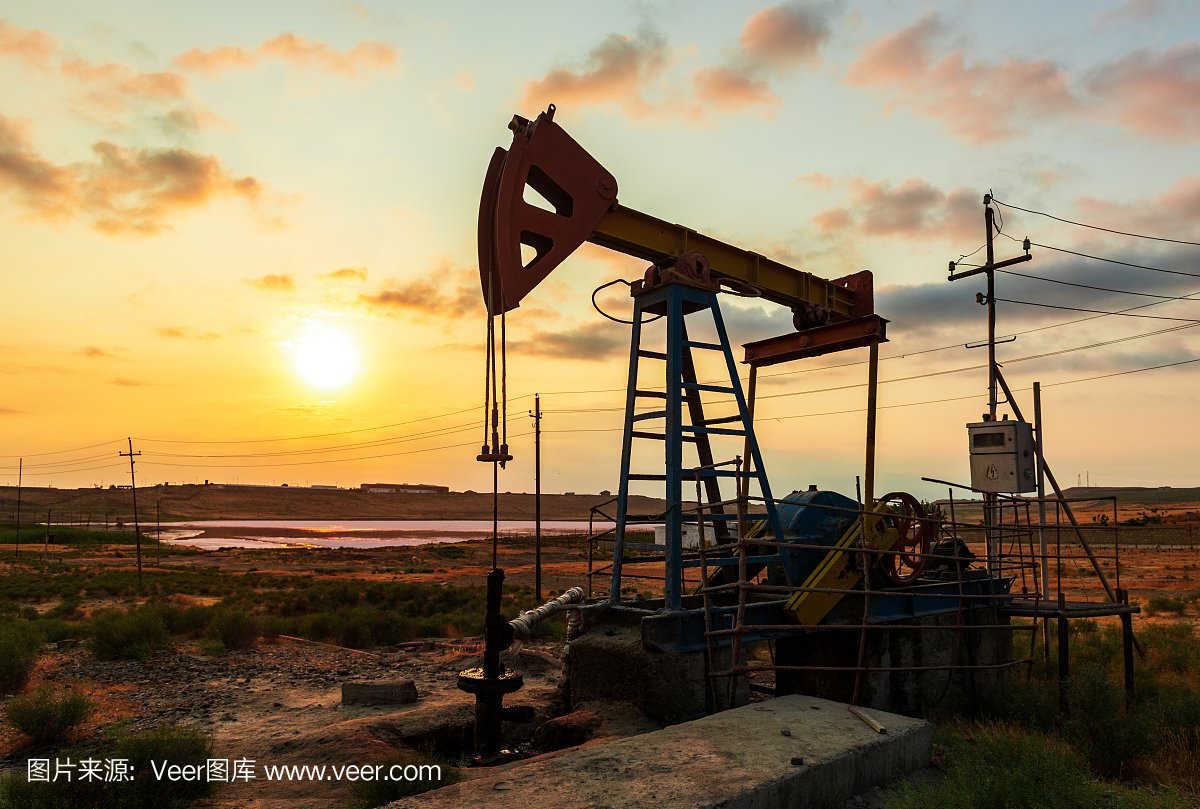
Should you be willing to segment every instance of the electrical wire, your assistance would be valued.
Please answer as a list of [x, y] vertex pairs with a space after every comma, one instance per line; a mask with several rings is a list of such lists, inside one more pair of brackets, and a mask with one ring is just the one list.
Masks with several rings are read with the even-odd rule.
[[[474, 441], [468, 443], [403, 451], [401, 452], [350, 458], [258, 464], [214, 464], [210, 463], [198, 464], [173, 463], [157, 461], [141, 461], [141, 463], [157, 466], [190, 467], [226, 467], [252, 469], [285, 466], [310, 465], [348, 462], [401, 456], [448, 449], [477, 446]], [[532, 435], [532, 431], [515, 435], [514, 438]]]
[[1000, 205], [1032, 214], [1044, 216], [1054, 220], [1073, 225], [1116, 234], [1149, 240], [1196, 246], [1200, 246], [1200, 242], [1152, 236], [1130, 232], [1120, 231], [1066, 219], [1044, 212], [1025, 208], [1000, 201], [993, 196], [992, 200]]
[[[1183, 271], [1163, 269], [1084, 253], [1067, 249], [1034, 242], [1030, 241], [1032, 246], [1094, 260], [1156, 272], [1200, 278], [1200, 273], [1192, 273]], [[1019, 243], [1022, 241], [1003, 233], [1006, 238]]]
[[1045, 277], [1026, 274], [1002, 268], [1000, 272], [1028, 279], [1111, 293], [1156, 298], [1166, 301], [1187, 300], [1197, 300], [1186, 296], [1170, 296], [1106, 288], [1090, 285], [1064, 281]]
[[[626, 325], [634, 325], [634, 321], [630, 320], [625, 320], [609, 315], [600, 308], [596, 300], [596, 296], [601, 290], [619, 283], [632, 287], [632, 283], [623, 279], [619, 278], [601, 285], [594, 289], [591, 295], [591, 301], [594, 309], [604, 317], [611, 321]], [[663, 315], [656, 315], [655, 317], [642, 321], [642, 323], [648, 323], [653, 322], [663, 317]]]
[[16, 454], [8, 455], [0, 454], [0, 458], [26, 458], [68, 453], [86, 450], [117, 443], [123, 443], [123, 439], [114, 439], [108, 441], [76, 448], [70, 449], [39, 453], [34, 453]]
[[999, 298], [994, 298], [995, 301], [1016, 304], [1071, 311], [1094, 313], [1106, 316], [1116, 316], [1196, 323], [1200, 323], [1200, 320], [1195, 319], [1137, 314], [1130, 314], [1126, 311], [1118, 312], [1109, 312], [1098, 310], [1041, 303]]

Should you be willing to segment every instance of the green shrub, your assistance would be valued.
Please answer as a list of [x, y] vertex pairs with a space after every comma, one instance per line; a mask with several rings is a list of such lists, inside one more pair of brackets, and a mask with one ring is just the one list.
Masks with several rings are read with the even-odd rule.
[[255, 617], [243, 610], [233, 608], [220, 612], [210, 624], [210, 633], [221, 641], [226, 649], [249, 649], [258, 638], [261, 630], [261, 622]]
[[171, 726], [163, 726], [152, 731], [124, 738], [117, 743], [114, 757], [128, 759], [135, 776], [133, 782], [125, 782], [127, 796], [121, 806], [128, 805], [150, 809], [177, 809], [211, 793], [215, 784], [206, 780], [188, 781], [155, 780], [151, 761], [161, 767], [164, 761], [172, 765], [204, 765], [213, 755], [214, 741], [212, 736], [204, 734], [194, 728]]
[[1063, 724], [1064, 734], [1074, 749], [1102, 773], [1118, 775], [1126, 765], [1156, 753], [1158, 742], [1157, 725], [1151, 709], [1124, 710], [1125, 693], [1100, 666], [1092, 664], [1071, 675], [1067, 693], [1069, 717]]
[[164, 727], [155, 731], [122, 739], [115, 744], [115, 749], [102, 753], [68, 753], [63, 758], [127, 759], [134, 780], [106, 782], [102, 779], [44, 782], [29, 782], [23, 772], [0, 780], [0, 809], [180, 809], [211, 794], [215, 785], [205, 780], [192, 781], [155, 779], [151, 761], [161, 767], [164, 761], [181, 766], [205, 764], [212, 755], [213, 739], [188, 728]]
[[90, 627], [93, 654], [102, 659], [133, 659], [148, 660], [154, 651], [171, 646], [170, 632], [161, 617], [149, 608], [125, 613], [110, 611], [99, 614], [92, 619]]
[[41, 639], [27, 622], [19, 619], [11, 620], [0, 619], [0, 693], [12, 693], [20, 689], [27, 681], [36, 662]]
[[1187, 804], [1172, 792], [1160, 793], [1147, 789], [1133, 789], [1099, 782], [1067, 747], [1053, 738], [1028, 734], [1017, 727], [997, 723], [961, 729], [945, 742], [947, 748], [942, 764], [945, 778], [919, 789], [906, 784], [888, 803], [889, 809], [1081, 809], [1112, 806], [1182, 808]]
[[81, 693], [68, 691], [59, 696], [48, 686], [44, 685], [31, 694], [15, 697], [8, 702], [5, 709], [8, 720], [15, 728], [38, 744], [57, 739], [92, 716], [97, 710], [97, 703]]
[[[396, 772], [404, 774], [405, 778], [390, 778], [386, 780], [356, 781], [351, 785], [348, 796], [344, 804], [345, 809], [374, 809], [405, 797], [419, 794], [457, 782], [462, 776], [449, 761], [438, 755], [429, 747], [424, 747], [415, 752], [395, 754], [375, 762], [385, 768], [380, 773], [390, 773], [394, 767], [400, 767]], [[417, 778], [409, 781], [406, 776], [415, 775], [440, 775], [440, 778]], [[416, 771], [405, 769], [410, 767], [417, 767]]]

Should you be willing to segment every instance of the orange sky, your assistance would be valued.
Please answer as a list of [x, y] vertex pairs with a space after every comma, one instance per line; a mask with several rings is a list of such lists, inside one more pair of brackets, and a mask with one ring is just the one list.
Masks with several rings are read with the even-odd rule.
[[[620, 181], [620, 203], [742, 245], [829, 279], [867, 268], [875, 272], [877, 312], [892, 320], [881, 366], [878, 489], [941, 495], [920, 477], [966, 479], [965, 425], [985, 410], [984, 352], [964, 348], [987, 334], [976, 281], [945, 282], [945, 265], [983, 243], [981, 195], [990, 189], [1001, 202], [1164, 242], [1087, 229], [1003, 206], [998, 257], [1016, 255], [1028, 234], [1035, 258], [997, 284], [1001, 334], [1020, 334], [998, 351], [1014, 387], [1043, 383], [1048, 456], [1064, 484], [1088, 474], [1093, 485], [1197, 485], [1193, 383], [1200, 346], [1191, 327], [1200, 305], [1176, 298], [1200, 291], [1200, 105], [1200, 49], [1193, 7], [1154, 0], [1012, 5], [999, 21], [981, 4], [717, 4], [686, 15], [670, 3], [554, 10], [541, 5], [345, 4], [10, 4], [0, 19], [0, 252], [5, 304], [0, 324], [0, 483], [35, 485], [74, 487], [128, 482], [117, 452], [133, 436], [141, 480], [355, 485], [375, 480], [489, 489], [491, 470], [473, 460], [482, 436], [483, 312], [474, 252], [478, 194], [492, 148], [509, 143], [508, 119], [558, 105], [557, 120]], [[543, 393], [545, 491], [616, 490], [628, 331], [594, 312], [588, 296], [601, 282], [641, 276], [640, 262], [587, 246], [565, 263], [509, 317], [510, 434], [517, 459], [502, 475], [502, 490], [532, 490], [531, 394]], [[865, 365], [865, 351], [772, 369], [760, 385], [759, 434], [776, 491], [816, 485], [850, 494], [862, 469]], [[724, 310], [737, 343], [788, 331], [788, 311], [731, 298]], [[629, 299], [609, 290], [600, 297], [605, 310], [628, 313]]]

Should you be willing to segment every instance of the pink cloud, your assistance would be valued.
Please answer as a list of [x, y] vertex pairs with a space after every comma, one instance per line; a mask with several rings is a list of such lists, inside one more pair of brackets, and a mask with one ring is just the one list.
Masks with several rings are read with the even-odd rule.
[[740, 33], [738, 48], [730, 52], [724, 64], [694, 68], [691, 78], [692, 89], [698, 100], [707, 107], [733, 113], [740, 113], [756, 107], [764, 117], [771, 118], [783, 104], [782, 99], [771, 88], [768, 77], [784, 75], [801, 67], [820, 67], [820, 51], [830, 34], [829, 24], [824, 14], [798, 5], [785, 5], [763, 9], [749, 18]]
[[820, 49], [831, 34], [828, 20], [822, 13], [798, 4], [792, 4], [762, 9], [748, 20], [739, 36], [739, 43], [745, 56], [759, 64], [785, 70], [803, 66], [820, 67]]
[[974, 143], [994, 142], [1020, 135], [1029, 124], [1050, 117], [1071, 115], [1080, 111], [1080, 101], [1069, 86], [1069, 77], [1060, 66], [1048, 60], [1011, 57], [994, 64], [979, 62], [968, 64], [962, 50], [955, 50], [940, 58], [934, 56], [934, 41], [947, 31], [936, 12], [929, 12], [911, 26], [875, 40], [848, 69], [844, 80], [852, 86], [868, 88], [892, 95], [890, 107], [909, 106], [918, 114], [940, 121], [949, 134]]
[[1194, 41], [1180, 43], [1160, 53], [1140, 50], [1093, 70], [1088, 74], [1085, 86], [1090, 94], [1104, 103], [1098, 115], [1140, 135], [1167, 141], [1192, 141], [1200, 137], [1200, 44]]
[[31, 29], [22, 29], [10, 23], [6, 20], [0, 19], [0, 55], [16, 58], [23, 62], [27, 68], [48, 69], [49, 59], [58, 52], [58, 45], [55, 39], [41, 30]]
[[838, 185], [838, 180], [816, 171], [812, 171], [799, 176], [792, 181], [789, 185], [796, 185], [802, 183], [807, 184], [819, 190], [830, 190]]
[[951, 240], [968, 239], [982, 234], [980, 206], [981, 195], [969, 189], [959, 188], [947, 193], [918, 177], [907, 179], [895, 186], [887, 181], [851, 180], [847, 186], [848, 205], [823, 210], [809, 220], [823, 233], [830, 234], [850, 230], [865, 236], [927, 239], [932, 237]]
[[771, 114], [782, 105], [782, 99], [770, 89], [770, 85], [765, 80], [757, 79], [726, 66], [715, 65], [696, 69], [692, 75], [692, 88], [698, 100], [705, 104], [727, 112], [740, 113], [751, 107], [762, 107]]
[[261, 60], [270, 58], [285, 62], [295, 67], [353, 77], [394, 67], [399, 57], [399, 50], [377, 40], [363, 40], [349, 50], [338, 50], [325, 42], [313, 41], [289, 32], [265, 41], [256, 49], [249, 51], [239, 46], [220, 46], [207, 50], [195, 48], [175, 57], [173, 64], [180, 69], [212, 77], [227, 69], [255, 69]]
[[667, 112], [678, 111], [678, 105], [669, 97], [664, 101], [650, 100], [649, 95], [659, 86], [664, 74], [671, 65], [670, 53], [666, 41], [656, 33], [644, 31], [635, 36], [612, 34], [599, 43], [589, 54], [581, 66], [555, 68], [541, 79], [526, 82], [520, 106], [524, 109], [544, 108], [549, 102], [562, 106], [614, 106], [633, 119], [642, 119]]

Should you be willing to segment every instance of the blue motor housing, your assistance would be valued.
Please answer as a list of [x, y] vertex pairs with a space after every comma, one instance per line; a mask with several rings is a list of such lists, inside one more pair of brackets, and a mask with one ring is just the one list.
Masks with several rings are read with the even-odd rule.
[[[809, 545], [834, 546], [855, 518], [859, 507], [857, 502], [836, 492], [808, 490], [791, 492], [777, 508], [784, 534], [784, 541]], [[799, 575], [798, 584], [803, 582], [827, 555], [827, 551], [816, 549], [797, 549], [787, 551]]]

